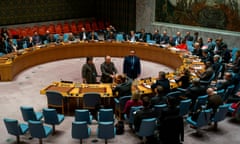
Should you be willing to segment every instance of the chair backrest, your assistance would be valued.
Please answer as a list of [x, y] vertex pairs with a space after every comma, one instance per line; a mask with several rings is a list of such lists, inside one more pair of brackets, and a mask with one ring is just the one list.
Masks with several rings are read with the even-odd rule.
[[132, 106], [130, 110], [128, 121], [129, 124], [133, 124], [134, 120], [134, 112], [135, 112], [143, 108], [143, 106]]
[[54, 91], [47, 91], [46, 94], [49, 107], [50, 106], [57, 106], [61, 107], [63, 104], [63, 97], [61, 93]]
[[182, 96], [183, 93], [180, 91], [176, 91], [172, 92], [167, 93], [166, 97], [167, 96], [168, 97], [172, 97], [179, 98], [177, 97]]
[[56, 109], [54, 109], [44, 108], [43, 110], [44, 122], [48, 124], [58, 124], [59, 122], [58, 118], [57, 114], [58, 116]]
[[32, 137], [39, 138], [43, 138], [47, 137], [47, 133], [46, 135], [43, 125], [44, 124], [40, 121], [34, 121], [30, 120], [28, 121], [29, 129], [30, 133]]
[[204, 95], [200, 96], [196, 99], [196, 103], [195, 103], [193, 111], [195, 111], [201, 107], [201, 105], [205, 105], [207, 102], [208, 95]]
[[63, 41], [66, 42], [68, 42], [69, 34], [68, 33], [64, 33], [63, 37]]
[[119, 103], [121, 112], [123, 112], [123, 111], [125, 107], [126, 102], [131, 99], [131, 96], [124, 96], [119, 98]]
[[179, 107], [180, 111], [179, 114], [180, 116], [184, 116], [184, 115], [188, 114], [192, 100], [191, 102], [191, 99], [187, 99], [185, 100], [181, 100], [180, 103]]
[[116, 41], [123, 42], [121, 41], [125, 41], [124, 40], [123, 34], [119, 33], [117, 34], [116, 35]]
[[85, 121], [89, 124], [91, 124], [92, 118], [92, 117], [88, 109], [76, 109], [75, 112], [75, 121]]
[[227, 114], [228, 110], [229, 104], [223, 104], [225, 105], [220, 105], [217, 110], [212, 120], [212, 121], [216, 122], [224, 120]]
[[137, 131], [137, 135], [145, 137], [146, 136], [150, 136], [154, 134], [154, 130], [156, 129], [156, 118], [145, 118], [147, 119], [142, 119], [142, 120], [138, 133]]
[[100, 94], [98, 93], [92, 92], [88, 92], [90, 93], [84, 93], [83, 98], [83, 108], [95, 109], [96, 107], [100, 105]]
[[72, 133], [72, 138], [78, 139], [82, 139], [87, 138], [90, 136], [91, 130], [88, 126], [86, 121], [73, 121], [72, 124], [72, 128], [71, 135]]
[[222, 99], [224, 100], [222, 101], [227, 101], [229, 97], [233, 92], [235, 85], [232, 85], [228, 86], [225, 92], [225, 94], [224, 94]]
[[28, 122], [26, 121], [30, 120], [37, 120], [36, 117], [33, 107], [23, 106], [20, 107], [20, 108], [24, 121]]
[[98, 117], [98, 121], [101, 122], [114, 121], [114, 118], [113, 109], [100, 109], [99, 112]]
[[19, 129], [18, 120], [6, 118], [4, 118], [4, 122], [7, 130], [9, 134], [13, 135], [18, 136], [22, 134], [23, 134], [20, 128]]
[[207, 110], [202, 110], [199, 115], [197, 119], [197, 126], [200, 127], [207, 125], [210, 121], [210, 117], [212, 112], [212, 109], [205, 109]]
[[163, 109], [167, 107], [167, 104], [157, 104], [159, 105], [154, 105], [153, 108], [156, 115], [160, 115], [162, 110]]
[[114, 122], [112, 120], [111, 122], [109, 121], [107, 122], [99, 122], [98, 124], [97, 135], [98, 133], [98, 138], [107, 139], [114, 138], [115, 136], [116, 131], [114, 126]]
[[221, 96], [222, 100], [223, 98], [225, 93], [225, 89], [219, 89], [221, 90], [217, 90], [217, 95]]

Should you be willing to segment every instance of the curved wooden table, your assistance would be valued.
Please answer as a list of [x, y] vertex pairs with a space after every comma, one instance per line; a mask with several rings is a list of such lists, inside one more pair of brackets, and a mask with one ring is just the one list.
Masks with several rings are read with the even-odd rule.
[[141, 59], [158, 63], [163, 64], [175, 69], [183, 65], [183, 61], [179, 54], [174, 53], [156, 46], [150, 46], [145, 43], [124, 43], [98, 42], [96, 43], [78, 43], [59, 45], [52, 45], [42, 48], [37, 48], [34, 50], [30, 50], [26, 51], [21, 55], [14, 55], [14, 58], [12, 62], [4, 63], [0, 63], [0, 81], [9, 81], [13, 80], [16, 75], [22, 71], [33, 66], [53, 61], [66, 59], [83, 57], [90, 56], [99, 57], [103, 57], [107, 55], [111, 55], [113, 57], [123, 57], [129, 54], [129, 51], [133, 49], [136, 51], [136, 55], [140, 57]]

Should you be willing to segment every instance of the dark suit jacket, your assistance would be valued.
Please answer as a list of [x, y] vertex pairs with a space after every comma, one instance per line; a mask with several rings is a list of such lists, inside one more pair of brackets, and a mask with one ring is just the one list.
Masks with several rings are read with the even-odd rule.
[[131, 89], [132, 83], [132, 79], [128, 78], [127, 79], [124, 83], [122, 83], [117, 85], [112, 91], [113, 91], [113, 95], [117, 95], [115, 94], [118, 93], [118, 97], [127, 96], [131, 95]]
[[[83, 32], [80, 32], [79, 36], [80, 40], [83, 40], [83, 35], [84, 37]], [[85, 32], [86, 38], [85, 40], [88, 40], [88, 34], [89, 33]]]
[[159, 85], [163, 87], [164, 89], [164, 93], [162, 94], [166, 94], [165, 95], [170, 92], [170, 83], [168, 79], [160, 79], [162, 80], [157, 80], [156, 83], [155, 83], [151, 85], [151, 89], [153, 90]]
[[223, 100], [222, 100], [221, 96], [214, 94], [216, 95], [208, 96], [207, 110], [208, 109], [212, 108], [213, 110], [213, 114], [211, 115], [214, 115], [218, 107], [223, 104]]
[[173, 107], [167, 107], [162, 110], [161, 115], [159, 118], [159, 124], [160, 122], [159, 130], [160, 134], [159, 135], [160, 141], [164, 144], [179, 144], [181, 139], [181, 141], [184, 141], [184, 131], [183, 118], [179, 116], [179, 108]]
[[142, 119], [151, 118], [152, 118], [156, 117], [154, 111], [150, 108], [144, 108], [141, 110], [137, 111], [135, 115], [134, 116], [134, 127], [136, 132], [138, 132], [142, 121]]
[[123, 69], [123, 73], [125, 74], [132, 79], [134, 79], [138, 77], [138, 74], [139, 76], [141, 72], [141, 68], [140, 59], [136, 56], [127, 56], [124, 58]]

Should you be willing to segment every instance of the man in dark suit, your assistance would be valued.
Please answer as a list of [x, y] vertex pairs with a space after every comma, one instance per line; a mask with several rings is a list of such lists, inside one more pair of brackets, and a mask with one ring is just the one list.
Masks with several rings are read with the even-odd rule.
[[85, 29], [84, 26], [81, 30], [80, 35], [79, 33], [79, 37], [81, 41], [85, 41], [88, 40], [88, 34]]
[[168, 105], [169, 106], [163, 109], [159, 118], [159, 122], [160, 124], [158, 129], [159, 131], [159, 138], [161, 142], [161, 144], [180, 144], [181, 141], [184, 141], [184, 130], [183, 119], [180, 115], [179, 117], [179, 109], [177, 106], [177, 99], [173, 97], [169, 97], [167, 100]]
[[105, 62], [101, 64], [100, 68], [101, 68], [102, 75], [101, 78], [101, 82], [106, 83], [111, 83], [113, 82], [113, 78], [114, 76], [117, 72], [117, 70], [113, 62], [111, 62], [111, 58], [110, 56], [106, 56], [105, 58]]
[[205, 86], [200, 84], [200, 79], [196, 78], [194, 80], [193, 78], [192, 85], [192, 86], [187, 89], [185, 95], [188, 98], [192, 100], [192, 103], [190, 107], [190, 110], [193, 111], [194, 106], [196, 102], [196, 100], [198, 97], [206, 94], [206, 88]]
[[127, 56], [124, 58], [123, 69], [123, 73], [127, 76], [134, 80], [135, 79], [141, 74], [141, 67], [140, 58], [135, 55], [135, 51], [133, 50], [131, 50], [129, 56]]
[[155, 88], [159, 85], [163, 87], [163, 94], [165, 95], [170, 92], [170, 83], [168, 79], [167, 80], [165, 72], [161, 71], [159, 73], [158, 80], [154, 83], [151, 85], [151, 89], [154, 91]]
[[131, 91], [132, 81], [133, 80], [128, 77], [121, 75], [117, 75], [115, 79], [116, 84], [117, 83], [116, 87], [114, 87], [112, 91], [113, 93], [113, 95], [117, 95], [118, 98], [124, 96], [128, 96], [132, 94]]

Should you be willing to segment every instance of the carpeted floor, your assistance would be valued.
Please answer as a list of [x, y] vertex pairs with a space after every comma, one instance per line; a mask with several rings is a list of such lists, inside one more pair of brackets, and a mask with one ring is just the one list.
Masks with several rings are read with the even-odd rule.
[[[47, 106], [46, 96], [39, 94], [40, 90], [54, 81], [64, 80], [81, 81], [81, 67], [85, 62], [85, 58], [80, 59], [72, 59], [53, 62], [40, 65], [31, 68], [24, 71], [17, 76], [14, 81], [8, 82], [0, 82], [0, 144], [15, 144], [16, 137], [8, 134], [3, 122], [3, 118], [12, 118], [17, 119], [21, 122], [23, 122], [22, 116], [19, 107], [22, 106], [33, 106], [36, 112]], [[219, 129], [216, 131], [209, 130], [209, 126], [205, 127], [201, 130], [203, 134], [202, 137], [198, 137], [194, 136], [195, 129], [189, 128], [189, 125], [185, 124], [185, 140], [184, 144], [225, 144], [229, 143], [234, 144], [240, 144], [240, 138], [238, 136], [240, 132], [240, 124], [232, 122], [231, 118], [228, 118], [219, 124]], [[66, 116], [64, 122], [58, 126], [56, 126], [56, 134], [43, 140], [43, 143], [48, 144], [76, 144], [80, 141], [71, 138], [71, 124], [73, 120], [73, 116]], [[156, 77], [158, 75], [158, 71], [162, 70], [168, 72], [173, 71], [172, 69], [162, 65], [145, 61], [142, 61], [142, 71], [141, 78], [152, 76]], [[137, 144], [141, 142], [126, 126], [125, 133], [122, 135], [118, 135], [113, 139], [109, 140], [109, 143], [126, 144]], [[83, 141], [83, 143], [92, 144], [94, 139], [99, 141], [95, 143], [104, 143], [105, 140], [97, 139], [96, 132], [97, 123], [93, 122], [90, 126], [92, 129], [91, 137]], [[22, 144], [37, 144], [39, 139], [27, 139], [31, 136], [28, 134], [20, 137]], [[119, 73], [122, 73], [122, 58], [112, 58], [113, 61], [118, 69]], [[100, 75], [100, 65], [104, 59], [99, 57], [93, 59]]]

